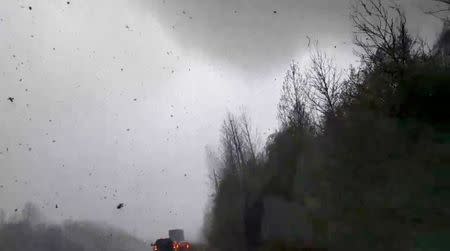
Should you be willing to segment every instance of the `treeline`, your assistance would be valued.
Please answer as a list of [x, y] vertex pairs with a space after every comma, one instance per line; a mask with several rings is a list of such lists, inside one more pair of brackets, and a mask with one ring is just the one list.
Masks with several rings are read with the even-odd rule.
[[248, 117], [229, 114], [223, 124], [221, 145], [217, 152], [209, 154], [214, 193], [211, 209], [205, 217], [205, 234], [210, 245], [220, 250], [297, 250], [309, 248], [322, 248], [330, 250], [450, 250], [450, 44], [448, 23], [435, 45], [431, 47], [408, 32], [405, 15], [398, 6], [388, 6], [380, 0], [360, 0], [350, 15], [354, 23], [355, 47], [361, 62], [360, 66], [341, 71], [325, 53], [313, 47], [309, 64], [305, 68], [294, 62], [286, 73], [278, 108], [280, 128], [271, 135], [263, 148], [259, 150]]
[[132, 236], [125, 232], [103, 224], [89, 222], [67, 221], [60, 225], [45, 223], [39, 210], [33, 205], [28, 202], [23, 209], [7, 220], [4, 213], [0, 209], [0, 250], [11, 251], [115, 251], [126, 251], [130, 250], [143, 251], [147, 251], [151, 249], [150, 245]]

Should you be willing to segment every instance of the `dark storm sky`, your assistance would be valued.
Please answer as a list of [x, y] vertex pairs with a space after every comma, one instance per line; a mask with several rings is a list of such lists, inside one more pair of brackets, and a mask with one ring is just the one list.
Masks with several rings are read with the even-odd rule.
[[[162, 236], [172, 227], [185, 228], [187, 238], [199, 238], [204, 211], [207, 205], [209, 191], [204, 146], [217, 147], [221, 122], [227, 111], [247, 110], [263, 140], [277, 126], [276, 107], [283, 75], [291, 60], [304, 61], [308, 56], [308, 37], [319, 40], [320, 47], [335, 57], [337, 62], [343, 67], [353, 62], [348, 0], [190, 0], [148, 0], [86, 1], [35, 0], [27, 1], [5, 0], [0, 9], [0, 139], [0, 205], [10, 216], [27, 201], [36, 203], [50, 220], [85, 219], [108, 222], [146, 239]], [[420, 9], [426, 5], [423, 1], [403, 0], [413, 31], [432, 39], [439, 29], [438, 21], [422, 14]], [[116, 209], [117, 203], [126, 203], [120, 211]], [[14, 97], [13, 104], [7, 97]]]

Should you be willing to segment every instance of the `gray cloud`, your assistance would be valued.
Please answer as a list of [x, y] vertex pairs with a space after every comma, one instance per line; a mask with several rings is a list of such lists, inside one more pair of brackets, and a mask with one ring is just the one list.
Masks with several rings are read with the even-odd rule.
[[266, 0], [252, 0], [246, 1], [232, 0], [228, 1], [216, 0], [196, 0], [192, 1], [174, 0], [166, 0], [148, 1], [142, 0], [143, 7], [155, 14], [168, 35], [173, 38], [182, 47], [186, 49], [192, 49], [220, 59], [243, 70], [265, 70], [264, 66], [268, 64], [277, 64], [286, 62], [295, 55], [304, 50], [308, 42], [306, 36], [320, 40], [323, 45], [327, 46], [349, 42], [350, 34], [348, 18], [350, 2], [346, 0], [326, 0], [322, 1], [312, 0], [282, 0], [278, 1]]
[[[211, 57], [220, 59], [232, 66], [244, 71], [267, 71], [271, 66], [285, 63], [307, 51], [308, 37], [319, 42], [322, 48], [336, 48], [341, 51], [332, 53], [351, 54], [352, 30], [349, 16], [350, 8], [354, 1], [350, 0], [254, 0], [241, 1], [237, 0], [194, 0], [190, 1], [176, 0], [141, 0], [139, 7], [155, 15], [168, 36], [174, 39], [179, 46], [185, 49], [192, 49], [199, 53], [203, 53]], [[406, 0], [392, 1], [401, 5], [408, 11], [409, 17], [413, 30], [428, 37], [433, 36], [436, 30], [430, 31], [429, 25], [425, 24], [422, 10], [432, 5], [432, 1]], [[349, 62], [347, 57], [343, 62]], [[426, 21], [431, 22], [429, 16]]]

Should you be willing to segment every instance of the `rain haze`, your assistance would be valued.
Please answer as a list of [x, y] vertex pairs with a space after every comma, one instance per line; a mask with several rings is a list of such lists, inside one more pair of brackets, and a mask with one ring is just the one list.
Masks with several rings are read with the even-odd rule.
[[[209, 178], [205, 147], [218, 148], [222, 124], [227, 112], [238, 113], [245, 110], [257, 132], [259, 148], [263, 147], [267, 137], [278, 128], [277, 110], [283, 78], [293, 59], [303, 64], [309, 57], [310, 45], [318, 40], [318, 46], [335, 58], [338, 66], [344, 68], [351, 64], [358, 65], [358, 60], [354, 55], [352, 24], [349, 17], [351, 1], [345, 0], [229, 0], [125, 0], [109, 1], [5, 0], [0, 10], [0, 205], [10, 217], [27, 202], [35, 204], [50, 222], [60, 222], [67, 219], [104, 222], [122, 229], [146, 241], [165, 236], [168, 229], [183, 228], [188, 240], [203, 240], [202, 227], [206, 209], [211, 206], [211, 182]], [[403, 0], [411, 30], [433, 42], [443, 26], [437, 19], [422, 12], [433, 1]]]

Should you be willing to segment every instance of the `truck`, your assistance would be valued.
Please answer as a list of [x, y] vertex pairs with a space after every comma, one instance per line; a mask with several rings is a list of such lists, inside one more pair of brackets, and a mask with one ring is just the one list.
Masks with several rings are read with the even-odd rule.
[[184, 233], [183, 229], [172, 229], [168, 231], [169, 237], [172, 241], [176, 242], [180, 242], [185, 241], [184, 237]]

